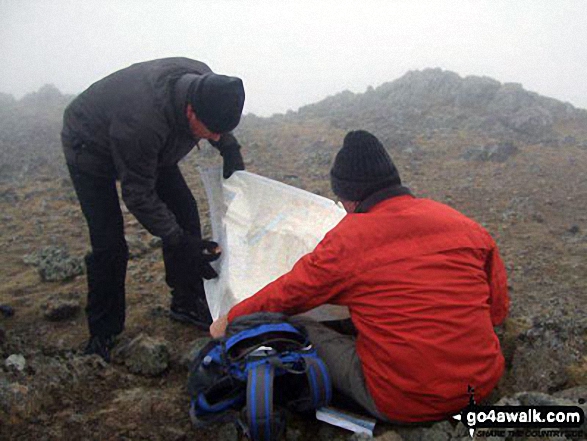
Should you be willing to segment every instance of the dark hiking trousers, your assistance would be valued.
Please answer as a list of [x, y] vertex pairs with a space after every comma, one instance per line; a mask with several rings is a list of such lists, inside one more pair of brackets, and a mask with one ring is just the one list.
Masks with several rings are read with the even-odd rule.
[[[68, 164], [70, 175], [83, 213], [88, 225], [92, 251], [86, 258], [88, 293], [86, 312], [90, 334], [106, 336], [119, 334], [124, 329], [125, 315], [125, 281], [128, 258], [128, 249], [124, 235], [124, 224], [115, 179], [94, 176], [83, 172], [73, 165]], [[160, 198], [175, 215], [179, 225], [186, 231], [201, 238], [199, 213], [196, 202], [177, 165], [159, 170], [156, 186], [157, 193]], [[184, 305], [194, 304], [197, 298], [206, 298], [202, 281], [188, 292], [182, 286], [171, 286], [175, 293], [174, 302]], [[168, 274], [177, 266], [170, 262], [166, 262], [167, 280], [175, 279]]]

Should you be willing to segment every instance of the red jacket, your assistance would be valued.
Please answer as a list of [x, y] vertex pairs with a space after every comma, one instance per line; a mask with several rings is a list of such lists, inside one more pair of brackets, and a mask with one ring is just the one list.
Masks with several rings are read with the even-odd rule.
[[467, 386], [474, 386], [477, 399], [485, 398], [495, 386], [503, 373], [504, 361], [493, 326], [501, 323], [507, 314], [509, 302], [505, 269], [495, 243], [486, 230], [466, 216], [443, 204], [406, 195], [388, 199], [375, 205], [367, 213], [347, 215], [317, 246], [315, 250], [301, 258], [290, 271], [231, 309], [228, 319], [260, 311], [271, 311], [297, 314], [325, 303], [347, 305], [358, 334], [356, 346], [362, 365], [367, 386], [379, 410], [392, 420], [410, 422], [437, 420], [456, 413], [468, 404]]

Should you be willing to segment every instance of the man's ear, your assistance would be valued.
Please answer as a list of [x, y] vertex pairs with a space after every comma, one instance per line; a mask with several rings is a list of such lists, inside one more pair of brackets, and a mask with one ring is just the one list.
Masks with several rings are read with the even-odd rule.
[[189, 120], [196, 117], [195, 113], [191, 104], [188, 103], [186, 107], [186, 116], [188, 119]]

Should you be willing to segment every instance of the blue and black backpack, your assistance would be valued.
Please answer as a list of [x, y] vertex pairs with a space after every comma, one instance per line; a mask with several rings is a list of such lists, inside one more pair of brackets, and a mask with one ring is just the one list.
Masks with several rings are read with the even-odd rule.
[[289, 320], [285, 315], [274, 313], [257, 313], [236, 319], [227, 326], [226, 338], [212, 340], [197, 354], [190, 367], [188, 388], [191, 398], [190, 417], [197, 428], [219, 422], [234, 421], [239, 429], [251, 440], [271, 441], [280, 439], [285, 430], [285, 408], [297, 412], [308, 412], [326, 405], [330, 402], [332, 395], [331, 379], [326, 366], [310, 342], [304, 327]]

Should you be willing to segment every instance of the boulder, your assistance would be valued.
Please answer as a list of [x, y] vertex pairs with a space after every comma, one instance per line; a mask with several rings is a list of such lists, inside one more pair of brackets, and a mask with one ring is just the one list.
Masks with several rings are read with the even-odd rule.
[[0, 306], [0, 315], [7, 318], [10, 317], [12, 317], [14, 314], [14, 310], [10, 305], [2, 304]]
[[41, 307], [44, 318], [50, 321], [64, 321], [75, 317], [81, 311], [80, 298], [79, 294], [62, 294], [58, 295], [52, 296]]
[[581, 362], [586, 349], [587, 343], [584, 337], [587, 332], [587, 317], [580, 314], [573, 317], [550, 317], [542, 319], [535, 319], [532, 327], [518, 335], [512, 361], [512, 368], [509, 373], [514, 391], [533, 391], [549, 393], [564, 389], [570, 379], [568, 367]]
[[36, 266], [43, 281], [66, 281], [84, 273], [84, 263], [82, 258], [70, 256], [68, 251], [65, 247], [51, 246], [47, 246], [38, 251], [23, 257], [24, 263]]
[[3, 413], [9, 416], [22, 413], [26, 409], [28, 401], [30, 400], [29, 388], [25, 385], [15, 382], [10, 382], [6, 379], [0, 376], [0, 417]]
[[144, 334], [139, 334], [136, 338], [114, 350], [112, 358], [116, 361], [122, 361], [131, 372], [147, 376], [156, 376], [161, 374], [168, 369], [170, 355], [169, 344], [165, 339], [150, 337]]
[[24, 356], [20, 354], [13, 354], [6, 358], [4, 365], [10, 370], [15, 370], [20, 372], [24, 371], [24, 370], [26, 366], [26, 360]]
[[127, 244], [129, 248], [129, 259], [136, 259], [141, 257], [150, 251], [151, 247], [141, 239], [141, 237], [137, 235], [126, 235], [125, 237]]
[[151, 238], [148, 242], [148, 246], [151, 248], [161, 248], [162, 246], [162, 239], [158, 237], [151, 237]]

